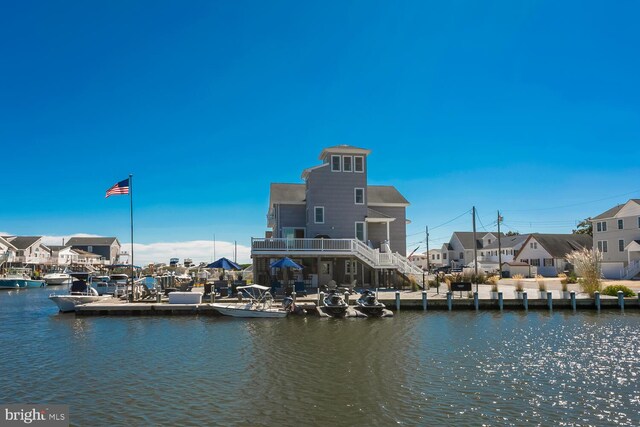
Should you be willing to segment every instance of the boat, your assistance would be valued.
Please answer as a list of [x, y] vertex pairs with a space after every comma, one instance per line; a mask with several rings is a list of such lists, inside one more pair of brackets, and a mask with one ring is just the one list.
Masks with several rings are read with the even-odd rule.
[[345, 302], [344, 297], [336, 290], [334, 289], [329, 291], [327, 295], [324, 299], [324, 306], [323, 308], [326, 313], [334, 317], [345, 317], [349, 305]]
[[[215, 303], [209, 304], [221, 314], [228, 316], [246, 318], [282, 318], [288, 316], [289, 310], [282, 308], [272, 308], [273, 299], [269, 291], [269, 287], [254, 284], [249, 285], [238, 286], [237, 290], [250, 299], [248, 303]], [[250, 290], [256, 293], [255, 296]]]
[[97, 291], [99, 295], [110, 295], [121, 296], [126, 294], [129, 283], [129, 276], [125, 274], [112, 274], [109, 276], [96, 276], [91, 278], [90, 282], [92, 287]]
[[355, 309], [366, 315], [370, 317], [379, 317], [383, 315], [386, 306], [382, 303], [378, 301], [376, 297], [374, 292], [370, 290], [363, 290], [360, 296], [356, 303]]
[[88, 273], [71, 273], [73, 280], [70, 286], [68, 293], [64, 294], [53, 294], [49, 296], [49, 299], [55, 303], [61, 312], [72, 312], [79, 305], [110, 299], [112, 296], [102, 296], [98, 294], [98, 291], [89, 285], [90, 277]]
[[47, 274], [43, 276], [43, 280], [45, 281], [48, 286], [63, 285], [67, 285], [71, 284], [72, 280], [70, 275], [63, 271], [52, 272]]
[[27, 268], [10, 268], [6, 274], [0, 278], [0, 289], [11, 289], [34, 288], [43, 287], [47, 285], [45, 281], [32, 279], [30, 275], [31, 270]]

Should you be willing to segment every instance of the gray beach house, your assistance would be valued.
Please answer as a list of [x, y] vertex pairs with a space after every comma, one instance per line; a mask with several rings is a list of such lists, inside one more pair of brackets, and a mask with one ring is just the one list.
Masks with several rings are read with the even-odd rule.
[[252, 249], [253, 269], [257, 283], [268, 285], [272, 282], [274, 273], [269, 267], [269, 263], [286, 255], [305, 267], [302, 271], [296, 274], [296, 279], [311, 287], [324, 285], [333, 280], [338, 284], [347, 284], [362, 287], [371, 287], [394, 283], [412, 277], [422, 279], [422, 270], [406, 258], [406, 207], [410, 204], [395, 187], [367, 185], [367, 160], [370, 150], [344, 145], [325, 148], [320, 155], [321, 164], [304, 170], [301, 175], [304, 183], [296, 184], [271, 183], [267, 221], [269, 230], [263, 238], [252, 238]]

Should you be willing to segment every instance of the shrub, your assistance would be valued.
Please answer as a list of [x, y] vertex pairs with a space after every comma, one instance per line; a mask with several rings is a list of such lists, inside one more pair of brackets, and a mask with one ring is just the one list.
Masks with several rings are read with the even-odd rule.
[[412, 279], [410, 283], [411, 285], [411, 291], [413, 292], [417, 292], [419, 290], [419, 286], [417, 282], [416, 281]]
[[601, 272], [602, 252], [595, 250], [590, 250], [585, 248], [583, 249], [574, 251], [567, 255], [567, 258], [575, 267], [576, 272], [581, 276], [580, 285], [582, 291], [592, 296], [594, 295], [595, 291], [601, 291]]
[[525, 277], [521, 274], [516, 274], [511, 277], [514, 279], [515, 283], [515, 290], [518, 292], [522, 292], [524, 289], [522, 281], [522, 279]]
[[488, 277], [486, 283], [490, 284], [491, 286], [491, 292], [498, 292], [498, 287], [499, 277], [494, 275]]
[[626, 286], [622, 285], [612, 285], [605, 287], [602, 292], [603, 295], [616, 296], [617, 296], [618, 292], [618, 291], [622, 291], [625, 297], [630, 297], [635, 296], [635, 294], [631, 289]]
[[538, 285], [539, 289], [539, 291], [543, 292], [546, 291], [546, 285], [544, 279], [545, 278], [541, 275], [537, 274], [536, 277], [536, 281]]
[[568, 278], [567, 279], [567, 283], [570, 284], [575, 284], [578, 282], [577, 277], [575, 272], [571, 272]]

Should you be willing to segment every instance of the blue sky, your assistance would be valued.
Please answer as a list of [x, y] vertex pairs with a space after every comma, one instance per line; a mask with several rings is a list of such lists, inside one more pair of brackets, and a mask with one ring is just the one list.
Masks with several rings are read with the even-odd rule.
[[[476, 206], [482, 223], [488, 230], [498, 208], [504, 211], [505, 225], [521, 232], [569, 232], [576, 220], [597, 214], [640, 193], [638, 157], [640, 133], [640, 60], [638, 55], [640, 3], [635, 2], [545, 1], [461, 2], [161, 2], [33, 2], [4, 3], [0, 21], [0, 136], [5, 186], [0, 202], [0, 231], [12, 233], [61, 236], [77, 233], [114, 235], [128, 242], [128, 197], [103, 198], [106, 188], [134, 173], [136, 240], [145, 244], [217, 239], [247, 246], [251, 237], [264, 235], [269, 182], [300, 182], [301, 169], [318, 164], [317, 156], [324, 146], [350, 144], [371, 149], [369, 182], [394, 185], [410, 200], [408, 234], [441, 224]], [[440, 246], [454, 230], [470, 229], [470, 214], [431, 232], [432, 246]]]

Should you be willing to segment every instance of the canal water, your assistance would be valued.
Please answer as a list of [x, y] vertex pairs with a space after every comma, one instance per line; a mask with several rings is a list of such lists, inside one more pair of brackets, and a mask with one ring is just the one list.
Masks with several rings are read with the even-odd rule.
[[640, 425], [640, 314], [639, 310], [590, 312], [428, 312], [402, 312], [389, 319], [331, 319], [309, 318], [266, 319], [230, 319], [218, 317], [80, 317], [60, 313], [46, 298], [53, 288], [16, 291], [0, 291], [0, 403], [57, 403], [70, 405], [72, 425], [255, 425], [342, 425], [346, 426], [431, 425]]

